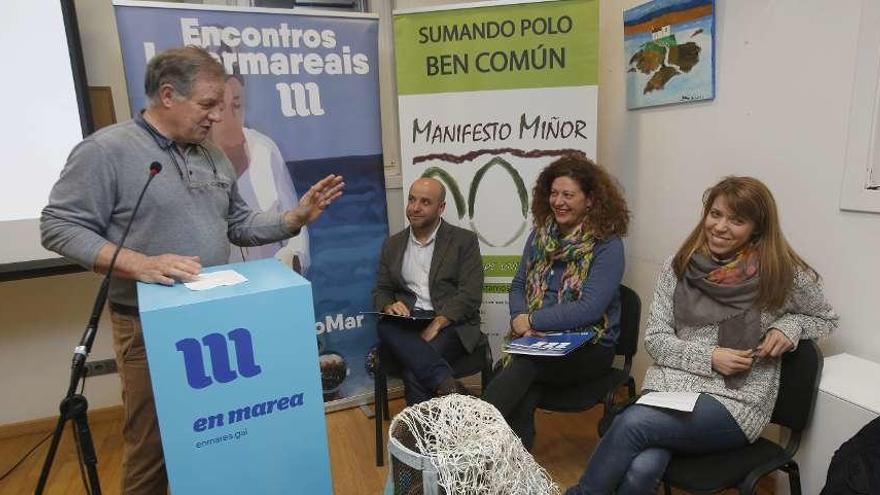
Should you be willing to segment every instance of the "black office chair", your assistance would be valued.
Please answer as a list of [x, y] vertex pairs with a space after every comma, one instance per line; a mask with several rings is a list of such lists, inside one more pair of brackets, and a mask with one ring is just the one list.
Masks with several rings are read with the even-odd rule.
[[[375, 420], [376, 466], [384, 466], [384, 437], [383, 420], [390, 420], [387, 380], [388, 376], [398, 376], [400, 372], [400, 365], [383, 345], [378, 346], [375, 365], [374, 380]], [[481, 388], [485, 389], [492, 377], [492, 354], [486, 335], [481, 333], [479, 340], [473, 351], [469, 353], [452, 363], [453, 377], [457, 379], [480, 373], [481, 377]]]
[[800, 495], [801, 490], [798, 464], [793, 458], [799, 446], [802, 431], [808, 424], [815, 403], [823, 362], [821, 351], [812, 340], [801, 340], [796, 351], [785, 354], [782, 361], [779, 392], [770, 422], [786, 427], [791, 431], [789, 439], [785, 447], [762, 437], [752, 444], [745, 447], [712, 454], [687, 456], [683, 455], [673, 456], [664, 475], [665, 493], [671, 495], [671, 486], [693, 493], [712, 493], [731, 488], [737, 488], [741, 494], [753, 494], [759, 478], [778, 469], [788, 473], [791, 495]]
[[620, 333], [615, 349], [615, 354], [624, 357], [623, 369], [614, 367], [605, 375], [594, 380], [567, 387], [555, 387], [545, 386], [538, 407], [542, 409], [559, 412], [580, 412], [591, 408], [601, 401], [604, 406], [603, 416], [598, 426], [599, 434], [602, 435], [610, 425], [616, 411], [614, 400], [616, 391], [622, 386], [627, 385], [629, 399], [635, 396], [635, 382], [631, 374], [633, 356], [637, 353], [641, 307], [641, 301], [637, 293], [625, 285], [620, 285], [621, 310]]

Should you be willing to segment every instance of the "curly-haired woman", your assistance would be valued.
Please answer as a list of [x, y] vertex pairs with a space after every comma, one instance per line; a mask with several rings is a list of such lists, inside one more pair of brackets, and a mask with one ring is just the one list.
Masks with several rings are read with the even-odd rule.
[[512, 355], [484, 392], [483, 399], [492, 404], [501, 412], [527, 448], [531, 449], [534, 437], [534, 412], [541, 397], [542, 385], [565, 386], [592, 379], [607, 373], [612, 363], [619, 330], [620, 312], [619, 286], [624, 272], [624, 249], [620, 237], [626, 234], [629, 213], [619, 186], [604, 169], [581, 155], [569, 155], [554, 161], [541, 172], [534, 188], [531, 208], [534, 228], [528, 239], [510, 291], [511, 337], [538, 335], [548, 332], [595, 331], [595, 336], [589, 343], [562, 357]]

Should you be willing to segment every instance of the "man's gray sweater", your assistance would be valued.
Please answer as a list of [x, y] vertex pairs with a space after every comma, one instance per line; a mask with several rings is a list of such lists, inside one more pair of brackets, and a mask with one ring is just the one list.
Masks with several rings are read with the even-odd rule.
[[[49, 203], [42, 212], [41, 231], [43, 246], [73, 260], [89, 270], [94, 268], [98, 252], [107, 241], [118, 243], [141, 191], [149, 176], [148, 167], [155, 160], [164, 167], [148, 188], [124, 246], [149, 256], [169, 253], [188, 256], [199, 256], [202, 266], [223, 264], [229, 260], [229, 243], [250, 246], [277, 241], [294, 235], [283, 225], [281, 213], [253, 212], [238, 193], [232, 165], [220, 149], [208, 142], [187, 146], [182, 150], [151, 127], [139, 116], [132, 120], [108, 127], [91, 135], [75, 147], [50, 194]], [[111, 283], [110, 300], [114, 303], [137, 306], [135, 281], [115, 278]]]

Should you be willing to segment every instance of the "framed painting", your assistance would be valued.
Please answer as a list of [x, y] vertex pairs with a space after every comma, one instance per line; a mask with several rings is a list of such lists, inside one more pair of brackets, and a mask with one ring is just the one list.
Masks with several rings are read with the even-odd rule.
[[715, 0], [653, 0], [624, 11], [624, 50], [625, 56], [627, 105], [629, 109], [715, 99]]

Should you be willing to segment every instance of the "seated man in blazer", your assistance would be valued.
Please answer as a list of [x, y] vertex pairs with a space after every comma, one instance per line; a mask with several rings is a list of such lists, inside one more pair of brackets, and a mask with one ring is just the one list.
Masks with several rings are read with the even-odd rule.
[[434, 178], [420, 178], [413, 183], [409, 191], [406, 213], [410, 226], [387, 239], [382, 248], [373, 298], [375, 310], [402, 316], [424, 317], [417, 320], [384, 316], [378, 323], [379, 338], [402, 365], [406, 402], [410, 405], [427, 400], [436, 395], [466, 392], [463, 386], [453, 379], [450, 363], [474, 349], [480, 337], [480, 311], [483, 277], [483, 266], [476, 235], [472, 232], [446, 223], [441, 217], [445, 207], [445, 187]]

